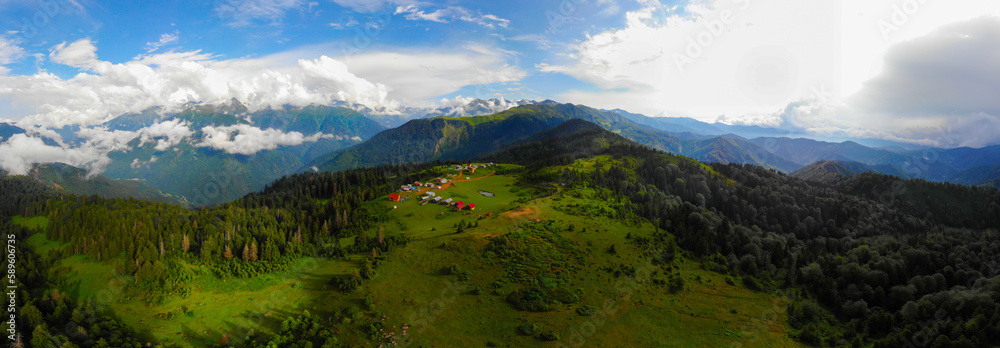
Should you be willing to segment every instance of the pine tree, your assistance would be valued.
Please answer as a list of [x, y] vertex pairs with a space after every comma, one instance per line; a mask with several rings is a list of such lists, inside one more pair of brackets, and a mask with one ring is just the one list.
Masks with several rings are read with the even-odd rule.
[[225, 247], [224, 256], [227, 259], [231, 259], [233, 256], [232, 251], [228, 243], [227, 243]]
[[245, 243], [244, 246], [242, 254], [244, 261], [249, 261], [250, 258], [249, 243]]
[[162, 241], [162, 237], [159, 242], [159, 249], [160, 255], [161, 257], [165, 256], [165, 249], [163, 239]]
[[190, 242], [187, 234], [185, 233], [183, 236], [181, 246], [183, 251], [186, 252], [189, 250], [190, 246]]

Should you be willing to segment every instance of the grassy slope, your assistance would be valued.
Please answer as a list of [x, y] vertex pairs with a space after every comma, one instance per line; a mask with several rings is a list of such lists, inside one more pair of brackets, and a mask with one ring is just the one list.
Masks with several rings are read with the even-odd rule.
[[[595, 199], [589, 191], [532, 199], [529, 189], [515, 185], [515, 178], [482, 171], [468, 176], [485, 178], [464, 182], [438, 193], [476, 203], [477, 210], [466, 215], [436, 204], [420, 205], [415, 199], [402, 203], [383, 202], [394, 219], [382, 226], [387, 234], [406, 233], [414, 238], [410, 244], [389, 254], [389, 258], [377, 271], [379, 275], [356, 292], [345, 294], [329, 289], [329, 279], [356, 270], [360, 254], [347, 260], [303, 259], [287, 271], [249, 279], [218, 279], [205, 269], [189, 264], [195, 276], [189, 297], [168, 299], [162, 304], [148, 307], [137, 301], [118, 301], [115, 290], [129, 277], [117, 277], [111, 264], [95, 262], [82, 255], [62, 260], [59, 267], [71, 294], [80, 299], [96, 299], [109, 306], [117, 316], [163, 343], [189, 347], [232, 340], [232, 335], [245, 335], [250, 329], [266, 333], [274, 332], [284, 317], [307, 311], [327, 316], [349, 306], [363, 307], [362, 297], [369, 293], [375, 300], [375, 310], [356, 322], [338, 323], [342, 345], [362, 345], [368, 341], [360, 337], [361, 327], [385, 314], [386, 331], [397, 332], [403, 323], [412, 325], [405, 340], [424, 346], [480, 346], [490, 341], [509, 346], [549, 346], [584, 343], [593, 346], [715, 346], [734, 344], [769, 346], [798, 346], [789, 338], [784, 302], [777, 297], [726, 284], [724, 276], [702, 270], [698, 263], [682, 258], [674, 264], [687, 283], [683, 292], [671, 296], [664, 287], [640, 280], [627, 297], [622, 297], [620, 279], [599, 268], [619, 264], [641, 267], [649, 262], [625, 240], [625, 235], [644, 236], [654, 232], [648, 223], [631, 225], [590, 214], [588, 209], [613, 209], [608, 203]], [[561, 233], [584, 259], [583, 266], [565, 275], [573, 287], [584, 290], [580, 302], [551, 312], [535, 313], [518, 311], [505, 302], [505, 296], [493, 294], [491, 284], [503, 274], [505, 265], [488, 260], [480, 252], [493, 236], [518, 231], [518, 223], [551, 219], [559, 226], [575, 225], [575, 230]], [[516, 334], [516, 326], [525, 323], [537, 323], [563, 337], [556, 343]], [[452, 264], [471, 272], [471, 280], [462, 282], [441, 273], [441, 269]], [[461, 220], [472, 222], [477, 214], [493, 213], [493, 217], [479, 220], [479, 226], [457, 235], [453, 226]], [[607, 316], [582, 317], [574, 311], [581, 304], [605, 309]], [[44, 235], [34, 235], [30, 244], [37, 249], [58, 247], [58, 243], [45, 240]], [[613, 243], [619, 251], [615, 256], [604, 252]], [[20, 219], [21, 223], [42, 224], [37, 218]], [[478, 189], [495, 193], [493, 199], [480, 195]], [[502, 291], [512, 291], [519, 286], [508, 283]], [[469, 292], [477, 287], [484, 290], [477, 296]], [[567, 209], [581, 203], [586, 209]]]

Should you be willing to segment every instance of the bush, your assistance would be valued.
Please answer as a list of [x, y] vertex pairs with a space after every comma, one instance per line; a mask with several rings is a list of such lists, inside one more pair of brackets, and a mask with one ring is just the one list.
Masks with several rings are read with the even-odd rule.
[[587, 317], [595, 315], [597, 312], [597, 308], [588, 305], [584, 305], [576, 308], [576, 312], [580, 315], [583, 316], [587, 316]]
[[554, 331], [549, 331], [539, 335], [539, 339], [540, 339], [544, 341], [556, 341], [560, 339], [560, 336]]
[[535, 312], [544, 312], [554, 310], [554, 306], [548, 301], [549, 294], [543, 290], [535, 288], [524, 288], [512, 292], [507, 298], [507, 302], [519, 310]]
[[542, 331], [542, 327], [540, 325], [531, 323], [528, 323], [517, 326], [517, 330], [519, 334], [527, 336], [532, 336], [538, 334]]

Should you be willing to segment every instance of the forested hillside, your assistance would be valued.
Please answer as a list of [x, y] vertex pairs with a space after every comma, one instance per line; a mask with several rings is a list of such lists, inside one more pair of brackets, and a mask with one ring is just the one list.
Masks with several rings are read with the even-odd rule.
[[[720, 329], [725, 322], [698, 322], [717, 329], [697, 329], [694, 345], [724, 344], [718, 337], [748, 344], [790, 338], [814, 346], [988, 346], [1000, 344], [1000, 191], [859, 173], [836, 185], [811, 182], [753, 165], [706, 164], [641, 145], [582, 120], [572, 120], [518, 139], [490, 133], [462, 133], [484, 149], [450, 148], [454, 157], [480, 155], [476, 161], [519, 164], [488, 173], [452, 175], [455, 162], [382, 166], [338, 172], [306, 173], [279, 179], [260, 192], [217, 207], [193, 210], [162, 203], [88, 196], [55, 197], [45, 188], [22, 178], [3, 179], [4, 213], [32, 217], [34, 223], [4, 224], [4, 229], [28, 239], [24, 226], [33, 225], [31, 260], [17, 268], [28, 298], [46, 298], [23, 305], [38, 308], [32, 323], [45, 323], [25, 339], [71, 343], [81, 346], [131, 346], [156, 337], [186, 338], [203, 344], [261, 346], [351, 346], [399, 342], [416, 319], [399, 317], [404, 309], [434, 301], [419, 294], [438, 292], [426, 280], [444, 277], [470, 291], [458, 300], [464, 310], [441, 317], [418, 316], [424, 328], [447, 327], [458, 337], [472, 322], [489, 320], [484, 313], [500, 313], [510, 320], [490, 324], [505, 328], [474, 344], [565, 345], [569, 318], [593, 316], [605, 295], [616, 299], [612, 281], [635, 283], [635, 314], [618, 319], [658, 332], [649, 336], [614, 326], [606, 330], [629, 337], [687, 337], [683, 330], [648, 318], [691, 309], [673, 307], [707, 291], [750, 291], [739, 296], [773, 296], [781, 318], [772, 331]], [[77, 320], [74, 308], [88, 308], [88, 302], [61, 295], [69, 284], [53, 273], [83, 271], [66, 261], [113, 273], [127, 280], [112, 298], [120, 304], [84, 313], [137, 316], [135, 308], [154, 308], [167, 319], [206, 316], [214, 311], [206, 307], [162, 309], [189, 297], [202, 298], [205, 284], [244, 284], [251, 298], [272, 279], [296, 270], [303, 260], [350, 269], [314, 289], [324, 298], [301, 308], [237, 314], [269, 318], [236, 335], [191, 331], [181, 335], [111, 329], [84, 327], [85, 334], [57, 329]], [[475, 176], [450, 188], [456, 197], [480, 203], [480, 211], [463, 214], [452, 209], [416, 214], [430, 208], [413, 201], [387, 202], [387, 195], [414, 181]], [[744, 311], [707, 305], [700, 316], [752, 322]], [[494, 205], [476, 194], [475, 184], [509, 196], [507, 203]], [[442, 134], [453, 131], [450, 119], [438, 119], [426, 124]], [[424, 342], [471, 344], [442, 336], [423, 336]], [[644, 275], [637, 260], [651, 260], [653, 275]], [[423, 289], [415, 295], [403, 290], [411, 286]], [[306, 291], [287, 284], [280, 291]], [[112, 318], [92, 321], [114, 326]], [[558, 329], [542, 329], [541, 320]], [[592, 338], [610, 344], [606, 336]]]

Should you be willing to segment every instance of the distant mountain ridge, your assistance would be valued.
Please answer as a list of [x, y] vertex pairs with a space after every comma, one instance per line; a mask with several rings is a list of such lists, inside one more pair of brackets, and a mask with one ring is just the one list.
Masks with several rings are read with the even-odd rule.
[[[136, 130], [169, 120], [183, 123], [192, 133], [189, 138], [165, 149], [158, 149], [154, 143], [141, 144], [140, 138], [129, 142], [131, 150], [110, 152], [111, 161], [104, 174], [111, 178], [124, 179], [139, 179], [163, 191], [180, 197], [195, 205], [211, 204], [231, 201], [259, 189], [275, 179], [293, 172], [316, 157], [359, 142], [372, 136], [385, 128], [350, 108], [324, 106], [288, 107], [250, 112], [236, 99], [227, 104], [215, 105], [194, 105], [178, 113], [164, 115], [155, 110], [149, 110], [142, 113], [122, 115], [106, 123], [108, 130]], [[324, 134], [314, 141], [305, 141], [295, 145], [284, 145], [258, 151], [252, 154], [230, 153], [224, 150], [198, 144], [206, 141], [205, 127], [220, 129], [224, 127], [244, 127], [248, 129], [272, 130], [281, 134], [266, 135], [243, 134], [241, 130], [225, 137], [236, 147], [242, 142], [251, 146], [262, 146], [252, 136], [283, 139], [295, 131], [307, 137]]]
[[841, 182], [855, 175], [863, 173], [876, 173], [894, 176], [904, 179], [910, 179], [903, 171], [896, 167], [891, 165], [870, 165], [862, 163], [850, 161], [824, 161], [822, 160], [812, 164], [791, 172], [790, 176], [797, 177], [806, 180], [820, 182], [833, 185]]
[[306, 167], [332, 171], [390, 163], [412, 163], [473, 157], [491, 152], [572, 119], [579, 119], [590, 122], [637, 142], [660, 150], [688, 156], [705, 161], [729, 163], [751, 163], [783, 170], [791, 170], [797, 168], [794, 164], [769, 153], [758, 146], [747, 141], [717, 137], [710, 139], [689, 140], [678, 137], [671, 133], [642, 126], [617, 113], [597, 110], [586, 106], [545, 101], [541, 103], [520, 106], [493, 115], [472, 117], [441, 117], [411, 120], [400, 127], [387, 130], [356, 146], [321, 157]]
[[137, 180], [116, 180], [100, 175], [89, 176], [85, 170], [60, 163], [36, 165], [31, 171], [29, 176], [41, 181], [58, 193], [64, 193], [82, 195], [95, 195], [107, 198], [131, 198], [174, 204], [182, 204], [179, 200]]
[[457, 97], [453, 100], [444, 100], [442, 105], [425, 107], [407, 106], [392, 110], [382, 108], [374, 109], [368, 106], [356, 103], [349, 103], [339, 102], [334, 105], [352, 109], [378, 122], [386, 128], [395, 128], [412, 119], [428, 118], [441, 116], [456, 117], [482, 116], [502, 112], [514, 107], [540, 103], [536, 101], [524, 99], [518, 100], [510, 100], [500, 97], [486, 99]]
[[977, 186], [990, 187], [1000, 189], [1000, 166], [981, 166], [969, 169], [968, 169], [957, 174], [947, 180], [949, 182], [971, 186]]

